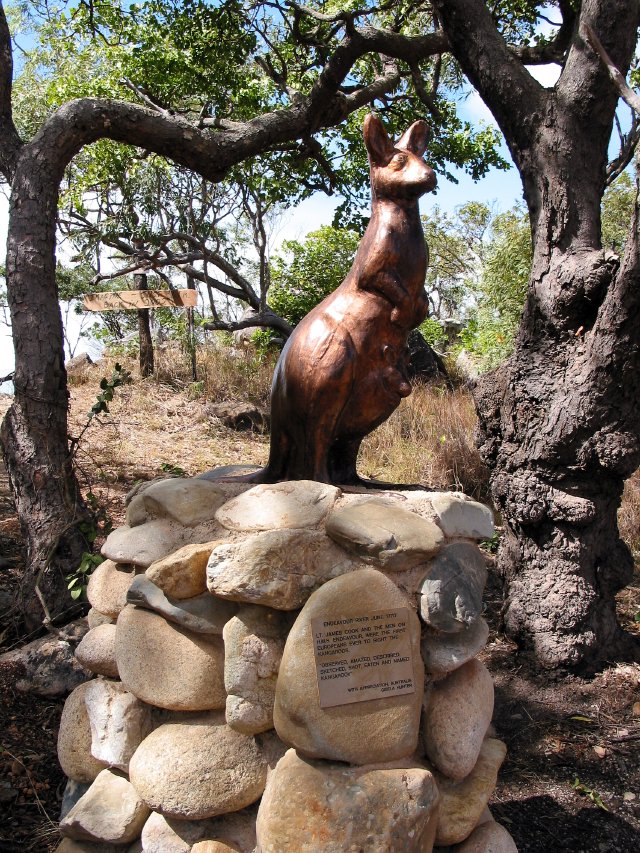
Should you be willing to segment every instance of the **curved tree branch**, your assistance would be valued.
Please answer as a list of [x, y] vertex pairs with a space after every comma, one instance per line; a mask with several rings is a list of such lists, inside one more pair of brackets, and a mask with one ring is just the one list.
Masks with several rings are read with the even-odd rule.
[[273, 328], [283, 333], [288, 337], [293, 330], [289, 323], [285, 320], [267, 309], [265, 312], [256, 314], [250, 318], [234, 322], [212, 321], [203, 324], [203, 328], [208, 331], [227, 331], [231, 332], [258, 326], [269, 328]]
[[16, 160], [22, 143], [13, 121], [11, 100], [12, 92], [13, 60], [12, 55], [11, 38], [4, 10], [0, 1], [0, 141], [0, 171], [7, 181], [11, 182], [15, 170]]

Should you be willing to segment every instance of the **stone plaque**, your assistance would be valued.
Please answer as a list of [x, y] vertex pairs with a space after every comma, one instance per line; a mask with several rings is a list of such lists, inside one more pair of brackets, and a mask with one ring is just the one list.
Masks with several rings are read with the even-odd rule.
[[319, 617], [311, 621], [320, 707], [325, 708], [415, 692], [410, 636], [408, 628], [408, 607], [370, 612], [335, 620]]

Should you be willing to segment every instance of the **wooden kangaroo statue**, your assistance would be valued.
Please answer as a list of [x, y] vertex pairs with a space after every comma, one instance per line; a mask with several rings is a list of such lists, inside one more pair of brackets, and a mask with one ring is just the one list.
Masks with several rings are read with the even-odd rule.
[[364, 121], [364, 139], [369, 156], [372, 198], [372, 215], [351, 269], [342, 284], [300, 322], [286, 343], [276, 368], [271, 392], [271, 445], [268, 466], [252, 478], [254, 482], [307, 479], [337, 484], [359, 484], [355, 461], [363, 438], [391, 415], [411, 389], [406, 374], [408, 332], [420, 324], [428, 313], [424, 284], [427, 262], [427, 251], [419, 214], [418, 198], [436, 186], [436, 174], [423, 160], [429, 129], [424, 121], [414, 122], [394, 145], [377, 116], [369, 114]]

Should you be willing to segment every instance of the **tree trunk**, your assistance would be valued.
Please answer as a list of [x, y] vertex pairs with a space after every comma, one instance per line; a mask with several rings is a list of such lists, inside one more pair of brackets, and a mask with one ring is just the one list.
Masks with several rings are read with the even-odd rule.
[[[505, 533], [498, 557], [498, 569], [505, 581], [505, 632], [546, 666], [586, 667], [634, 651], [617, 623], [614, 595], [632, 579], [633, 557], [618, 535], [617, 516], [624, 480], [640, 462], [636, 407], [640, 363], [637, 328], [620, 329], [615, 317], [617, 306], [626, 317], [640, 307], [631, 282], [638, 284], [637, 265], [620, 270], [596, 251], [573, 263], [571, 257], [548, 275], [550, 288], [562, 281], [562, 294], [578, 293], [586, 281], [597, 281], [606, 295], [597, 297], [598, 317], [578, 312], [573, 326], [561, 336], [535, 334], [542, 321], [538, 305], [528, 304], [515, 353], [507, 363], [480, 382], [475, 394], [481, 424], [482, 454], [492, 468], [491, 488], [493, 498], [503, 517]], [[618, 374], [620, 383], [610, 381]]]
[[[484, 4], [476, 0], [436, 0], [455, 55], [499, 122], [521, 176], [532, 225], [533, 262], [527, 302], [513, 356], [496, 371], [480, 379], [475, 394], [480, 423], [480, 450], [491, 471], [491, 493], [504, 521], [505, 534], [497, 559], [505, 590], [504, 622], [507, 633], [546, 667], [587, 667], [634, 650], [615, 619], [615, 593], [630, 581], [633, 565], [629, 550], [619, 538], [616, 516], [624, 481], [640, 462], [640, 425], [634, 408], [640, 388], [640, 325], [637, 321], [639, 280], [637, 220], [633, 222], [623, 264], [601, 251], [600, 204], [603, 195], [607, 152], [617, 97], [601, 64], [575, 27], [559, 81], [552, 90], [543, 90], [508, 52]], [[638, 20], [637, 3], [582, 0], [579, 23], [590, 23], [620, 68], [629, 68]]]
[[[90, 549], [83, 531], [89, 520], [72, 467], [67, 432], [67, 393], [63, 353], [63, 335], [55, 279], [54, 239], [58, 185], [57, 180], [21, 156], [12, 187], [7, 257], [8, 298], [11, 311], [16, 360], [14, 401], [3, 422], [0, 438], [27, 549], [27, 568], [16, 595], [27, 626], [32, 630], [49, 617], [55, 618], [76, 609], [68, 593], [65, 576], [79, 565], [83, 552]], [[30, 370], [29, 365], [38, 365], [38, 370]]]
[[[196, 348], [195, 319], [194, 308], [186, 308], [187, 330], [187, 344], [190, 362], [192, 381], [197, 381], [197, 353]], [[187, 286], [191, 291], [196, 289], [195, 281], [191, 276], [187, 276]]]
[[[139, 345], [139, 361], [140, 377], [145, 378], [153, 375], [154, 371], [154, 353], [150, 322], [150, 309], [138, 309], [137, 313], [138, 319]], [[137, 274], [133, 276], [134, 285], [134, 289], [143, 290], [148, 290], [147, 274]]]

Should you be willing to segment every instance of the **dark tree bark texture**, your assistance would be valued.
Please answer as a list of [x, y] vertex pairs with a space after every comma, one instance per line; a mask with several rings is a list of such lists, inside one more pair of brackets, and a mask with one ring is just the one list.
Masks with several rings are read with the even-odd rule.
[[[154, 354], [150, 320], [150, 309], [137, 309], [139, 345], [139, 368], [141, 377], [145, 378], [153, 375], [154, 371]], [[143, 290], [148, 290], [147, 274], [135, 274], [133, 277], [134, 289]]]
[[33, 628], [70, 610], [71, 600], [67, 593], [64, 575], [80, 563], [83, 552], [90, 549], [82, 529], [89, 520], [73, 472], [68, 448], [66, 372], [64, 368], [62, 323], [59, 310], [52, 310], [51, 299], [57, 300], [54, 255], [58, 183], [46, 167], [38, 168], [26, 152], [19, 160], [13, 182], [10, 212], [11, 226], [7, 251], [7, 279], [11, 281], [12, 324], [16, 358], [14, 402], [3, 421], [1, 439], [17, 510], [27, 545], [27, 568], [16, 596], [27, 626]]
[[548, 667], [588, 667], [635, 650], [617, 623], [614, 595], [631, 580], [634, 561], [618, 534], [617, 515], [624, 481], [640, 462], [640, 422], [636, 414], [640, 380], [639, 265], [637, 220], [632, 223], [623, 262], [601, 250], [600, 203], [604, 189], [607, 152], [617, 96], [599, 59], [581, 37], [580, 22], [590, 23], [621, 70], [628, 69], [636, 38], [639, 11], [636, 2], [584, 0], [558, 83], [550, 90], [542, 89], [507, 51], [483, 3], [472, 0], [437, 1], [453, 51], [500, 124], [521, 175], [531, 219], [534, 254], [528, 297], [514, 353], [505, 364], [479, 381], [475, 394], [480, 423], [480, 449], [491, 470], [491, 493], [503, 518], [505, 531], [497, 562], [505, 583], [504, 621], [507, 633]]

